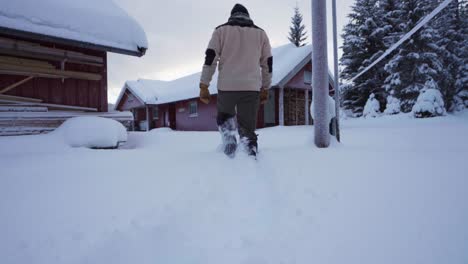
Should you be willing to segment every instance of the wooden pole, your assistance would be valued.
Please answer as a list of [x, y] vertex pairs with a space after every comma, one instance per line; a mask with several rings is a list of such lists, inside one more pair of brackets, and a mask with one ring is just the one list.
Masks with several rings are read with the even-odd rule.
[[284, 118], [284, 88], [282, 87], [280, 87], [279, 92], [279, 124], [280, 126], [284, 126], [285, 125]]
[[335, 101], [335, 136], [338, 142], [340, 142], [340, 86], [339, 82], [338, 61], [338, 53], [337, 30], [337, 25], [336, 4], [336, 0], [332, 0], [332, 9], [333, 23], [333, 27], [334, 61], [334, 87], [335, 93], [334, 97]]
[[6, 92], [15, 88], [30, 80], [34, 78], [34, 76], [29, 76], [22, 80], [13, 84], [8, 86], [0, 91], [0, 94], [6, 93]]
[[312, 0], [312, 41], [313, 45], [312, 60], [312, 78], [314, 113], [314, 136], [315, 145], [320, 148], [327, 148], [330, 144], [330, 140], [328, 110], [328, 99], [329, 93], [328, 70], [327, 45], [327, 32], [326, 9], [326, 0]]

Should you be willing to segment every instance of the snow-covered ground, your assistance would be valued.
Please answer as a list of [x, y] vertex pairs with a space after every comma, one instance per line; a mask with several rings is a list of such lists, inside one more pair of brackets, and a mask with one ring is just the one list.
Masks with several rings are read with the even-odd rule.
[[313, 146], [312, 127], [282, 127], [259, 130], [261, 156], [255, 162], [241, 152], [233, 161], [217, 151], [219, 136], [214, 132], [174, 132], [164, 128], [147, 133], [130, 133], [124, 150], [95, 150], [70, 148], [54, 134], [41, 136], [0, 137], [0, 264], [25, 263], [113, 263], [204, 263], [264, 264], [269, 263], [350, 263], [363, 264], [468, 263], [468, 111], [461, 114], [422, 120], [404, 116], [389, 116], [373, 119], [352, 119], [343, 121], [342, 144], [333, 143], [329, 149], [318, 149]]

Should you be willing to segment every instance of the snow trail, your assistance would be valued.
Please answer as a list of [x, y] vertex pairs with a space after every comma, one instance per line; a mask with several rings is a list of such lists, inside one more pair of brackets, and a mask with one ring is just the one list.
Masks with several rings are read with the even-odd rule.
[[101, 150], [73, 149], [59, 144], [54, 135], [0, 138], [0, 259], [2, 263], [117, 263], [302, 263], [463, 263], [468, 257], [466, 247], [468, 212], [466, 188], [468, 181], [464, 165], [468, 156], [468, 142], [464, 139], [468, 131], [468, 111], [459, 115], [420, 120], [406, 115], [389, 116], [373, 119], [343, 120], [344, 145], [333, 142], [330, 149], [320, 150], [314, 147], [311, 127], [279, 127], [259, 130], [260, 157], [256, 162], [241, 152], [232, 160], [216, 150], [220, 140], [218, 132], [175, 132], [164, 128], [147, 133], [130, 133], [128, 145], [122, 150]]

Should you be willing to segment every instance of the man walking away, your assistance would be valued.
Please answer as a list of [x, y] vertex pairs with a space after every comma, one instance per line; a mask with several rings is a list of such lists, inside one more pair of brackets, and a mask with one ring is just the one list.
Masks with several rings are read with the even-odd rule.
[[218, 77], [217, 122], [224, 148], [224, 153], [230, 157], [234, 157], [237, 148], [236, 131], [236, 123], [234, 117], [237, 117], [238, 131], [241, 142], [244, 143], [249, 155], [256, 156], [258, 147], [257, 136], [255, 132], [259, 103], [264, 104], [267, 100], [271, 83], [273, 60], [271, 53], [271, 48], [267, 34], [252, 21], [246, 8], [237, 3], [232, 10], [228, 22], [217, 27], [214, 32], [208, 46], [200, 82], [200, 100], [207, 105], [210, 100], [209, 86], [217, 67], [219, 72]]

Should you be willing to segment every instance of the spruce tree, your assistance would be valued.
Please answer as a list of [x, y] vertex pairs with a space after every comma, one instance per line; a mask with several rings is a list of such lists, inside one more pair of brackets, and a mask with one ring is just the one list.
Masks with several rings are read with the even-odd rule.
[[[427, 80], [433, 80], [438, 84], [441, 78], [441, 74], [443, 66], [442, 62], [438, 55], [440, 47], [436, 44], [440, 39], [439, 32], [429, 23], [421, 29], [399, 47], [397, 52], [385, 66], [385, 69], [389, 75], [385, 81], [385, 88], [389, 91], [394, 91], [395, 97], [401, 101], [401, 110], [404, 112], [410, 112], [420, 92], [425, 87]], [[438, 3], [432, 0], [407, 0], [400, 3], [399, 8], [401, 14], [402, 28], [405, 33], [409, 31], [416, 26], [419, 21], [437, 7]]]
[[[343, 36], [344, 40], [343, 49], [343, 54], [340, 60], [343, 70], [341, 76], [344, 80], [349, 80], [374, 61], [387, 49], [383, 39], [386, 33], [382, 25], [381, 17], [382, 13], [378, 5], [378, 0], [357, 0], [352, 7], [352, 13], [349, 15], [350, 21], [345, 27]], [[373, 93], [381, 106], [385, 106], [385, 92], [382, 87], [386, 72], [383, 69], [384, 62], [381, 62], [370, 70], [355, 80], [352, 84], [345, 87], [342, 92], [343, 100], [343, 107], [347, 112], [351, 112], [355, 116], [361, 116], [369, 95]]]
[[460, 42], [460, 56], [462, 63], [460, 66], [456, 82], [457, 91], [459, 91], [457, 95], [457, 99], [464, 103], [464, 107], [468, 108], [468, 47], [468, 0], [459, 0], [459, 8], [460, 20], [462, 25], [460, 29], [462, 38], [465, 40]]
[[461, 0], [453, 0], [445, 9], [444, 11], [439, 14], [434, 23], [438, 30], [441, 37], [437, 43], [439, 47], [439, 55], [443, 62], [442, 77], [439, 82], [439, 85], [447, 110], [452, 111], [456, 108], [454, 103], [458, 94], [460, 94], [464, 88], [468, 87], [468, 70], [465, 66], [467, 63], [467, 39], [466, 28], [464, 27], [463, 14], [463, 4]]
[[387, 48], [389, 48], [394, 44], [402, 37], [403, 33], [401, 25], [404, 21], [402, 21], [402, 13], [399, 9], [400, 5], [399, 6], [400, 0], [380, 0], [379, 4], [381, 11], [381, 16], [382, 26], [384, 31], [384, 35], [383, 40]]
[[307, 33], [305, 30], [305, 26], [303, 23], [303, 17], [299, 10], [300, 9], [296, 6], [294, 9], [294, 14], [291, 20], [292, 25], [290, 27], [289, 38], [288, 36], [289, 41], [298, 47], [301, 47], [307, 44], [305, 41], [307, 38]]

